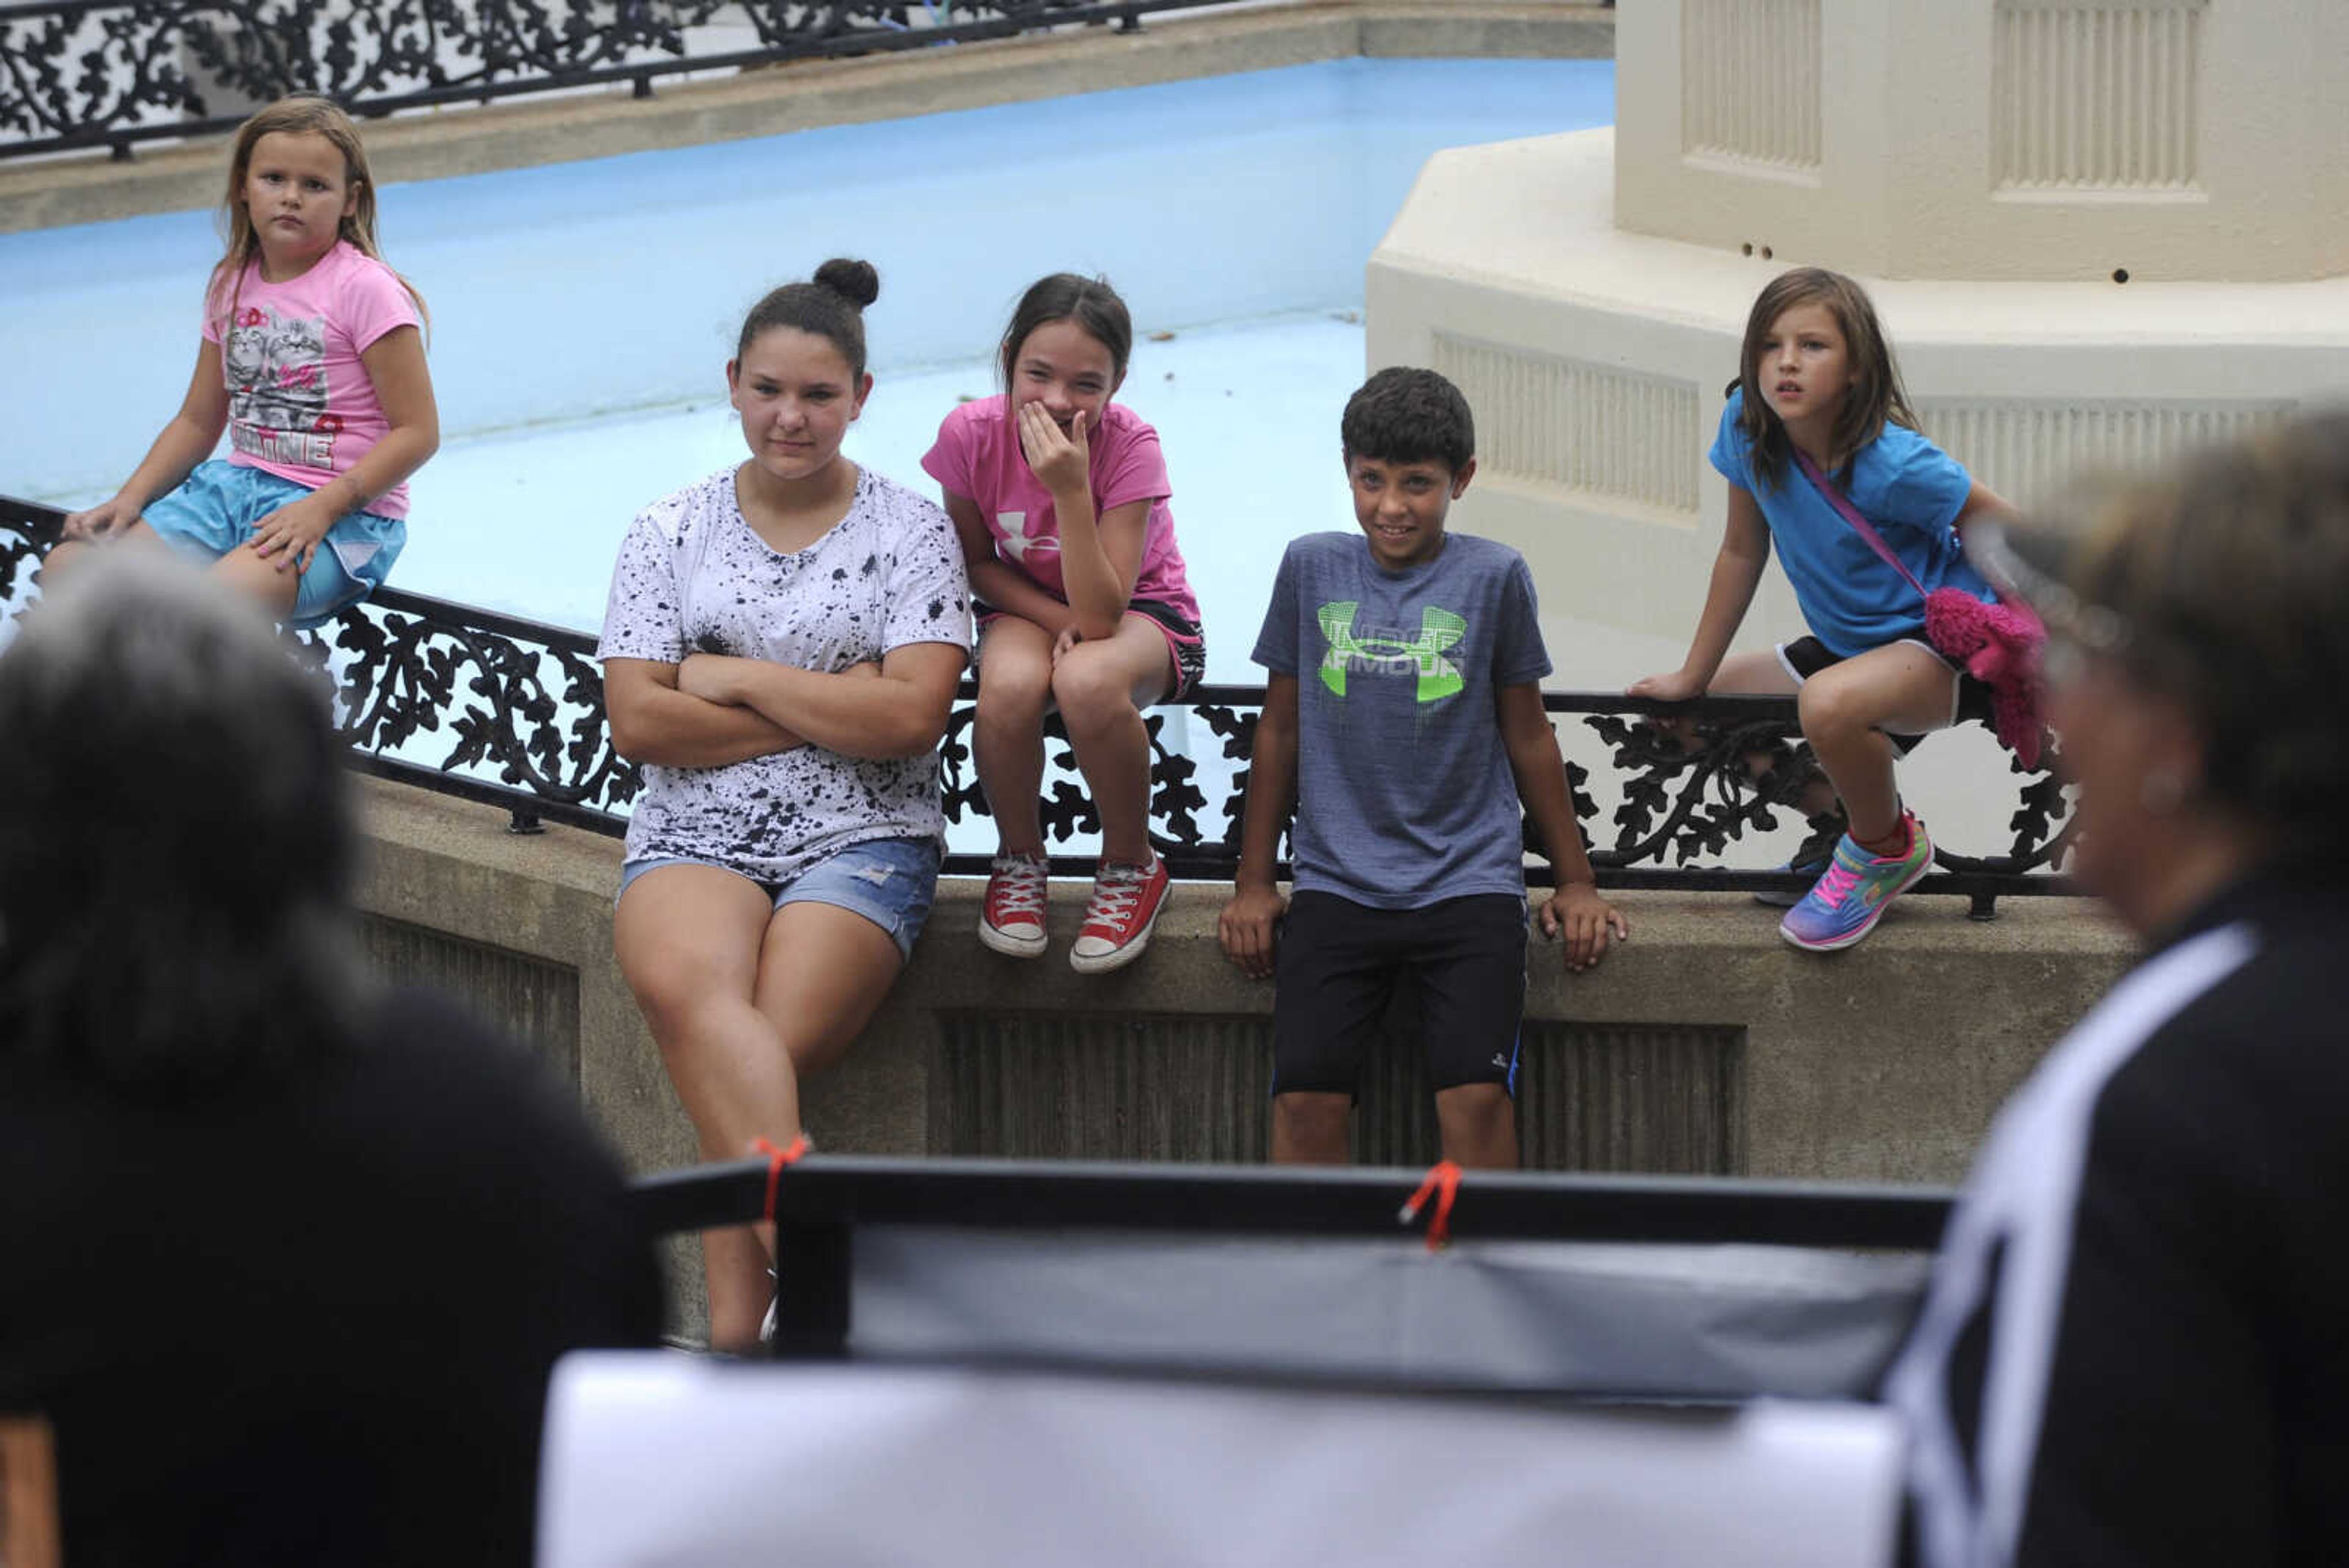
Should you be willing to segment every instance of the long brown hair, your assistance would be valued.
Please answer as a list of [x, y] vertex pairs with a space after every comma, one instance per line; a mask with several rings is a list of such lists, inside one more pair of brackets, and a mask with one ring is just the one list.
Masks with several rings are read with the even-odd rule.
[[1865, 291], [1851, 278], [1826, 269], [1804, 266], [1781, 274], [1764, 287], [1752, 307], [1740, 350], [1740, 380], [1744, 394], [1740, 423], [1751, 449], [1755, 474], [1772, 490], [1782, 483], [1794, 457], [1791, 439], [1760, 388], [1759, 359], [1770, 327], [1789, 309], [1810, 304], [1821, 305], [1833, 316], [1843, 337], [1854, 379], [1832, 429], [1830, 470], [1847, 473], [1851, 461], [1890, 423], [1916, 431], [1920, 425], [1901, 382], [1889, 341]]
[[[342, 155], [347, 186], [357, 195], [352, 211], [339, 220], [338, 237], [372, 259], [383, 262], [377, 236], [376, 191], [357, 125], [340, 107], [322, 97], [300, 95], [282, 99], [255, 112], [238, 129], [221, 214], [226, 248], [208, 284], [207, 302], [220, 302], [222, 340], [233, 322], [243, 272], [259, 249], [258, 237], [244, 201], [244, 187], [254, 149], [262, 136], [272, 133], [316, 133], [326, 139]], [[393, 275], [410, 296], [429, 328], [429, 317], [419, 291], [395, 270]]]

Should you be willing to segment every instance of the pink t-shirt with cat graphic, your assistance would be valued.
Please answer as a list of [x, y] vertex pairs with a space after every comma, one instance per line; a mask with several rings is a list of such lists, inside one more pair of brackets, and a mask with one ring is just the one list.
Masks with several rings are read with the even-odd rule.
[[[348, 470], [388, 432], [390, 425], [360, 356], [378, 339], [398, 327], [419, 325], [415, 303], [390, 267], [342, 241], [300, 276], [274, 285], [263, 279], [258, 257], [247, 265], [240, 281], [222, 284], [207, 297], [202, 331], [205, 339], [221, 345], [229, 408], [230, 462], [257, 468], [316, 490]], [[370, 502], [364, 510], [387, 517], [405, 517], [409, 493], [404, 483]]]
[[[1066, 603], [1058, 524], [1051, 493], [1029, 469], [1004, 394], [961, 404], [947, 416], [921, 466], [947, 490], [974, 501], [994, 541], [997, 557]], [[1172, 490], [1158, 438], [1152, 426], [1121, 404], [1110, 403], [1103, 410], [1100, 429], [1088, 431], [1089, 478], [1098, 515], [1132, 502], [1149, 500], [1143, 556], [1131, 598], [1162, 604], [1195, 627], [1200, 615], [1176, 542], [1168, 498]]]

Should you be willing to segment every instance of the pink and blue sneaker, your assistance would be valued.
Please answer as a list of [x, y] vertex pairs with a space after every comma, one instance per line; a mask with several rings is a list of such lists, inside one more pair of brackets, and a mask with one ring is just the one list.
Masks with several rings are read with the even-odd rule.
[[1827, 871], [1781, 922], [1780, 934], [1792, 945], [1812, 951], [1834, 951], [1857, 944], [1871, 931], [1892, 899], [1925, 875], [1932, 864], [1933, 847], [1922, 824], [1910, 815], [1903, 815], [1910, 843], [1905, 854], [1878, 857], [1860, 846], [1847, 833], [1839, 839]]

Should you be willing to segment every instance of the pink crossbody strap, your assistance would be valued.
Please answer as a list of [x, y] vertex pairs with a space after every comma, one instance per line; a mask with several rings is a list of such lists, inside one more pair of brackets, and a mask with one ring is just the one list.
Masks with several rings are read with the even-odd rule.
[[1923, 597], [1928, 596], [1922, 585], [1882, 538], [1877, 530], [1818, 467], [1809, 455], [1796, 447], [1795, 455], [1805, 474], [1851, 527]]

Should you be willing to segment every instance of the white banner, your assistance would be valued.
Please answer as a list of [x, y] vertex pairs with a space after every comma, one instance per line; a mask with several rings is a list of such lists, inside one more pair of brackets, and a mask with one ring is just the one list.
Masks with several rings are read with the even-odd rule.
[[674, 1355], [598, 1353], [567, 1358], [551, 1393], [541, 1516], [541, 1568], [647, 1568], [653, 1564], [1018, 1564], [1019, 1568], [1660, 1568], [1717, 1563], [1746, 1568], [1879, 1568], [1890, 1559], [1897, 1509], [1898, 1429], [1888, 1411], [1851, 1405], [1764, 1403], [1732, 1410], [1560, 1410], [1521, 1402], [1063, 1374], [855, 1364], [762, 1366]]

